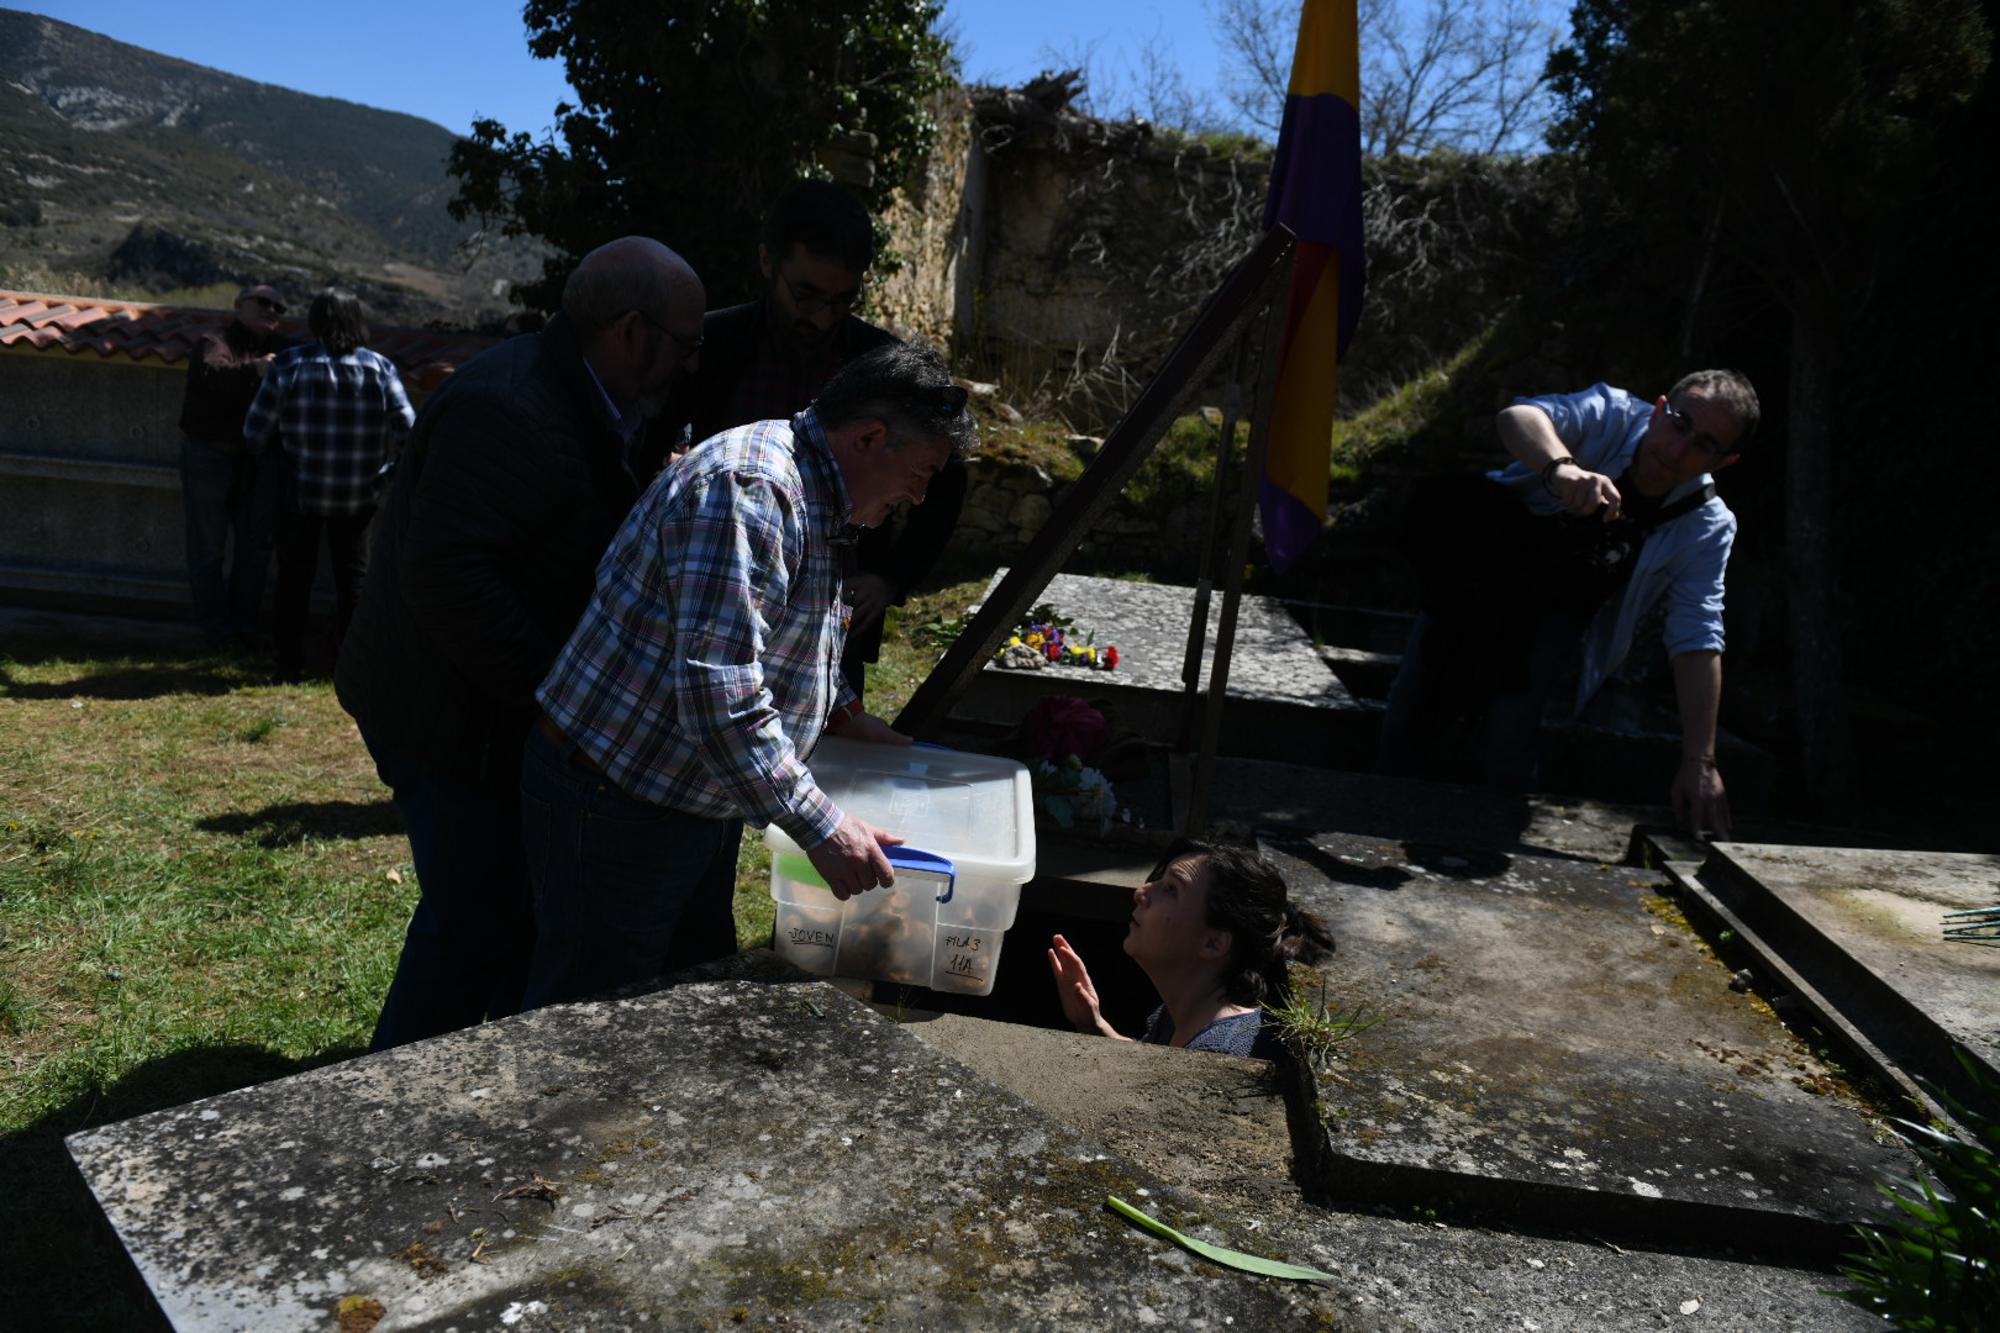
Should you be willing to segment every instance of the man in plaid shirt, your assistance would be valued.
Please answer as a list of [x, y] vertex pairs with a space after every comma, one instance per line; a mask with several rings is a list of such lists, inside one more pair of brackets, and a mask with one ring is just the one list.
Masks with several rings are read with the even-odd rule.
[[391, 461], [415, 418], [394, 363], [364, 346], [369, 334], [361, 301], [350, 291], [329, 287], [315, 296], [307, 318], [314, 339], [280, 354], [271, 365], [243, 422], [243, 436], [252, 448], [265, 452], [275, 439], [281, 449], [284, 481], [277, 528], [278, 580], [274, 604], [274, 650], [278, 678], [296, 681], [303, 666], [303, 639], [322, 538], [330, 551], [337, 603], [324, 658], [330, 673], [352, 615], [366, 567], [366, 532]]
[[837, 668], [845, 633], [842, 579], [853, 528], [880, 524], [899, 502], [920, 503], [932, 478], [977, 439], [964, 394], [935, 353], [895, 343], [844, 365], [811, 407], [787, 421], [764, 421], [727, 431], [678, 459], [647, 491], [600, 562], [593, 598], [538, 694], [544, 714], [527, 745], [522, 778], [524, 832], [535, 889], [536, 940], [526, 1007], [577, 998], [655, 977], [691, 959], [674, 949], [677, 926], [697, 898], [732, 894], [740, 821], [775, 822], [797, 841], [839, 898], [894, 878], [880, 845], [899, 840], [832, 805], [805, 764], [829, 718], [849, 738], [907, 744], [884, 720], [864, 713]]

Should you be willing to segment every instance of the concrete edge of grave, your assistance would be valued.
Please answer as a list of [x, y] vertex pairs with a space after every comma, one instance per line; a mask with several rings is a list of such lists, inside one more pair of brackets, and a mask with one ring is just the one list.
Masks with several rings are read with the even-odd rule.
[[1783, 954], [1738, 915], [1701, 880], [1701, 861], [1668, 860], [1663, 868], [1687, 906], [1695, 907], [1716, 935], [1728, 933], [1754, 963], [1753, 977], [1762, 979], [1767, 1002], [1788, 997], [1804, 1010], [1812, 1024], [1843, 1049], [1848, 1058], [1908, 1103], [1906, 1110], [1949, 1124], [1958, 1123], [1903, 1068], [1786, 959]]
[[1695, 853], [1666, 863], [1670, 876], [1716, 930], [1733, 932], [1762, 974], [1766, 988], [1775, 987], [1802, 1006], [1827, 1036], [1840, 1044], [1854, 1061], [1903, 1098], [1917, 1118], [1939, 1121], [1964, 1131], [1966, 1126], [1932, 1094], [1939, 1089], [1975, 1110], [2000, 1115], [1990, 1093], [1966, 1074], [1958, 1059], [1969, 1060], [1990, 1085], [2000, 1085], [2000, 1070], [1985, 1053], [1966, 1044], [1907, 997], [1825, 936], [1781, 895], [1768, 889], [1750, 868], [1730, 854], [1728, 846], [1697, 845]]
[[[1199, 1188], [1177, 1182], [1161, 1163], [1139, 1159], [1053, 1112], [959, 1057], [950, 1048], [927, 1041], [879, 1011], [864, 1015], [862, 1020], [884, 1023], [944, 1064], [962, 1073], [965, 1083], [979, 1085], [1040, 1115], [1127, 1183], [1120, 1192], [1143, 1211], [1168, 1220], [1213, 1244], [1247, 1245], [1262, 1254], [1269, 1249], [1248, 1230], [1232, 1229], [1229, 1218], [1215, 1216], [1212, 1195]], [[75, 1171], [70, 1184], [86, 1198], [104, 1244], [116, 1253], [119, 1270], [115, 1280], [136, 1298], [135, 1308], [144, 1309], [147, 1328], [174, 1329], [160, 1296], [150, 1288], [140, 1258], [130, 1250], [94, 1190], [86, 1162], [93, 1139], [126, 1125], [270, 1086], [255, 1084], [64, 1136], [63, 1145]], [[580, 1002], [578, 1007], [643, 1000], [682, 985], [747, 984], [762, 987], [803, 985], [825, 990], [827, 1002], [872, 1009], [823, 978], [806, 973], [768, 950], [752, 949], [645, 984], [630, 986]], [[1127, 1227], [1147, 1239], [1148, 1252], [1178, 1253], [1172, 1242], [1152, 1236], [1117, 1216], [1100, 1200], [1105, 1223], [1112, 1231]], [[1339, 1289], [1314, 1283], [1321, 1320], [1347, 1304]], [[324, 1066], [272, 1081], [278, 1083], [323, 1075]], [[1296, 1189], [1280, 1173], [1275, 1182], [1296, 1197]], [[1345, 1327], [1351, 1311], [1344, 1312], [1339, 1323]], [[1237, 1061], [1238, 1065], [1257, 1066], [1261, 1062]], [[1191, 1262], [1184, 1255], [1169, 1265]]]
[[[1357, 1157], [1341, 1150], [1338, 1127], [1319, 1118], [1319, 1086], [1305, 1053], [1288, 1037], [1283, 1072], [1295, 1143], [1294, 1174], [1310, 1201], [1322, 1204], [1369, 1204], [1398, 1209], [1445, 1210], [1464, 1221], [1588, 1231], [1640, 1249], [1668, 1249], [1696, 1255], [1734, 1250], [1769, 1261], [1831, 1270], [1854, 1246], [1854, 1225], [1870, 1217], [1821, 1217], [1693, 1199], [1652, 1198], [1575, 1184], [1463, 1173], [1446, 1168]], [[1673, 831], [1640, 823], [1632, 826], [1625, 863], [1659, 865], [1662, 850], [1684, 854], [1700, 845]], [[1299, 831], [1286, 828], [1276, 842], [1286, 850]], [[1509, 854], [1550, 855], [1547, 851], [1518, 847]], [[1554, 853], [1557, 860], [1586, 860], [1567, 851]]]
[[1310, 1200], [1291, 1172], [1292, 1103], [1262, 1061], [1135, 1044], [960, 1015], [905, 1014], [904, 1020], [921, 1039], [946, 1051], [1090, 1139], [1204, 1199], [1220, 1224], [1253, 1233], [1268, 1250], [1327, 1270], [1354, 1304], [1354, 1327], [1416, 1331], [1512, 1326], [1594, 1308], [1606, 1327], [1636, 1327], [1641, 1317], [1669, 1319], [1686, 1297], [1731, 1327], [1867, 1327], [1869, 1315], [1828, 1295], [1824, 1270], [1761, 1263], [1721, 1247], [1622, 1246], [1577, 1226], [1495, 1226], [1341, 1199]]

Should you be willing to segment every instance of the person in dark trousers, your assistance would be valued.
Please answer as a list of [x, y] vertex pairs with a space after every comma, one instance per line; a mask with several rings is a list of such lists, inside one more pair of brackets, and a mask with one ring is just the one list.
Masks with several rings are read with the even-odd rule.
[[254, 644], [271, 555], [281, 473], [277, 460], [245, 443], [243, 421], [275, 354], [292, 345], [277, 330], [286, 306], [275, 288], [257, 283], [244, 289], [234, 303], [235, 318], [226, 328], [204, 335], [191, 351], [181, 417], [181, 468], [190, 587], [194, 614], [209, 648]]
[[644, 417], [662, 407], [675, 380], [699, 353], [704, 296], [700, 280], [678, 255], [651, 239], [629, 236], [585, 255], [564, 288], [561, 312], [539, 331], [512, 338], [457, 371], [425, 405], [386, 498], [372, 565], [335, 678], [339, 701], [354, 718], [405, 823], [421, 891], [372, 1043], [379, 1050], [517, 1012], [534, 939], [521, 830], [520, 765], [524, 737], [537, 713], [534, 695], [590, 596], [597, 561], [648, 479], [635, 464], [645, 444]]
[[275, 358], [242, 425], [243, 437], [256, 449], [282, 449], [278, 539], [278, 578], [273, 617], [274, 665], [279, 681], [296, 681], [302, 676], [309, 605], [322, 541], [329, 552], [337, 601], [323, 656], [330, 673], [351, 616], [367, 563], [366, 534], [387, 469], [415, 417], [393, 362], [365, 347], [369, 332], [360, 298], [342, 288], [328, 288], [315, 295], [307, 316], [313, 339]]
[[[859, 355], [896, 339], [893, 334], [854, 315], [875, 253], [873, 223], [867, 211], [849, 192], [829, 182], [810, 180], [797, 182], [782, 193], [766, 215], [758, 260], [768, 288], [757, 301], [709, 312], [704, 323], [705, 349], [700, 371], [686, 385], [689, 441], [698, 444], [725, 430], [760, 420], [786, 420], [813, 400], [837, 369]], [[864, 692], [865, 665], [878, 659], [885, 609], [904, 600], [933, 569], [958, 523], [968, 483], [964, 462], [956, 459], [934, 481], [923, 504], [909, 507], [899, 520], [862, 533], [846, 585], [853, 612], [841, 670], [858, 696]]]

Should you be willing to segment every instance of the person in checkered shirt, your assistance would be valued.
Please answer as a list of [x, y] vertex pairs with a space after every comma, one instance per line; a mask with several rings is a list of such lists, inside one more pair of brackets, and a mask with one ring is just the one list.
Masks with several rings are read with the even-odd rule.
[[363, 305], [352, 292], [332, 286], [315, 295], [307, 316], [313, 339], [276, 357], [244, 421], [243, 437], [258, 450], [280, 449], [286, 465], [277, 544], [278, 576], [274, 608], [275, 673], [281, 682], [301, 678], [306, 625], [322, 540], [330, 553], [337, 604], [325, 647], [324, 662], [330, 674], [366, 571], [366, 534], [387, 472], [415, 417], [394, 363], [364, 346], [369, 336]]
[[839, 669], [847, 612], [841, 584], [855, 529], [877, 526], [901, 503], [921, 504], [933, 477], [977, 442], [965, 391], [929, 349], [891, 343], [846, 363], [805, 411], [728, 430], [677, 459], [642, 496], [599, 564], [594, 594], [537, 695], [543, 712], [522, 759], [522, 816], [535, 904], [536, 939], [524, 1008], [532, 1008], [643, 983], [672, 969], [678, 928], [733, 892], [736, 843], [744, 820], [778, 824], [797, 841], [835, 894], [843, 899], [894, 879], [881, 845], [900, 840], [837, 807], [817, 785], [806, 763], [824, 729], [864, 741], [908, 744], [886, 721], [864, 712]]

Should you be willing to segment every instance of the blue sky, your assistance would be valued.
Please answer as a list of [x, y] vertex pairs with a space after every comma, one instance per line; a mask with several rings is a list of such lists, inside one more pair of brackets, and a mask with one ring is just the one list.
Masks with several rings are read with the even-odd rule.
[[[146, 0], [0, 0], [5, 6], [38, 12], [134, 45], [260, 81], [421, 116], [463, 133], [477, 116], [492, 116], [513, 129], [541, 130], [567, 89], [560, 65], [528, 55], [518, 0], [343, 0], [325, 5], [283, 0], [172, 5]], [[1170, 52], [1196, 90], [1212, 88], [1221, 59], [1203, 0], [947, 0], [947, 17], [963, 47], [968, 78], [1018, 84], [1052, 63], [1049, 52], [1066, 55], [1092, 47], [1109, 83], [1131, 69], [1144, 43]]]

